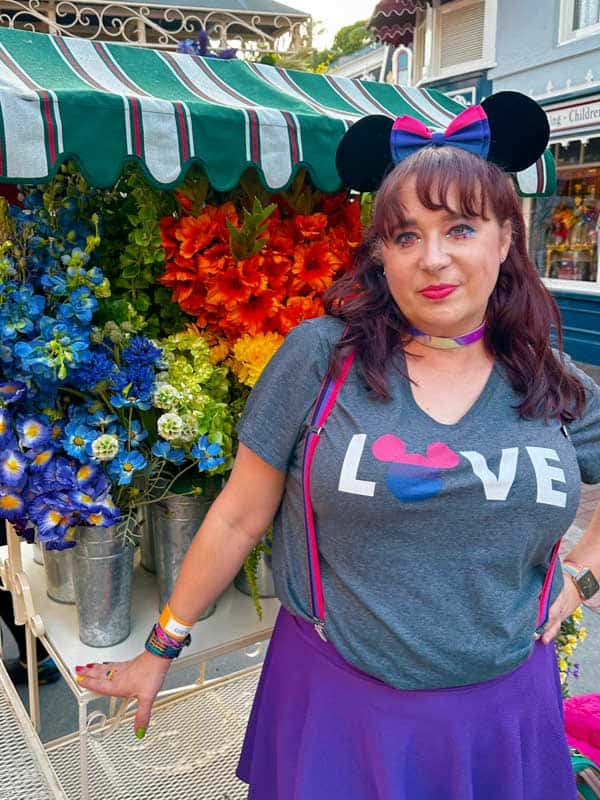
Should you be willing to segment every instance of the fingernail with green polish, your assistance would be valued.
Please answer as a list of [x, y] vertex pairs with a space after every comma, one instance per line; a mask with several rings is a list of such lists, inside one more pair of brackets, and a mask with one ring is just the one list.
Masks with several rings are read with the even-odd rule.
[[143, 739], [145, 737], [146, 729], [143, 727], [138, 727], [135, 732], [135, 736], [139, 739]]

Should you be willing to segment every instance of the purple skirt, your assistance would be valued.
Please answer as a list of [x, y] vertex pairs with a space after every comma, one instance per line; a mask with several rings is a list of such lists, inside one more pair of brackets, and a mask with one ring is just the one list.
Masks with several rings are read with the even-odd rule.
[[511, 672], [483, 683], [447, 689], [406, 691], [393, 688], [348, 664], [331, 644], [322, 641], [311, 625], [281, 609], [264, 664], [237, 772], [238, 777], [250, 785], [248, 800], [576, 800], [576, 789], [563, 727], [562, 698], [554, 647], [536, 643], [531, 658]]

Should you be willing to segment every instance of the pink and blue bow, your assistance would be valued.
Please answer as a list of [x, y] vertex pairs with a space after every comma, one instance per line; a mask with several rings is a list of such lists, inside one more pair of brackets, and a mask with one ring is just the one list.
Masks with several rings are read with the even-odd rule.
[[397, 164], [422, 148], [427, 147], [451, 146], [466, 150], [486, 159], [490, 148], [490, 129], [487, 116], [481, 105], [475, 105], [467, 108], [455, 117], [445, 131], [433, 131], [422, 122], [408, 115], [397, 117], [393, 125], [390, 138], [391, 153], [393, 162]]

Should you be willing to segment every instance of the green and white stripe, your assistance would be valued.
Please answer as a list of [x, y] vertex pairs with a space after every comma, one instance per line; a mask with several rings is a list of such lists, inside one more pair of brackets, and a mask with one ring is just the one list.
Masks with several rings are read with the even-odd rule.
[[[366, 114], [415, 115], [432, 128], [443, 129], [463, 106], [437, 92], [282, 69], [234, 60], [203, 59], [183, 54], [0, 28], [0, 181], [41, 182], [49, 180], [63, 161], [75, 157], [85, 177], [94, 186], [113, 186], [127, 160], [134, 159], [141, 164], [150, 183], [166, 189], [178, 185], [192, 161], [201, 164], [213, 186], [219, 190], [233, 189], [248, 166], [255, 166], [265, 187], [274, 191], [288, 186], [299, 169], [306, 167], [319, 190], [334, 191], [341, 187], [334, 163], [337, 144], [348, 126]], [[541, 176], [550, 174], [546, 166], [536, 171], [538, 190]], [[534, 184], [531, 176], [523, 185], [528, 189]]]

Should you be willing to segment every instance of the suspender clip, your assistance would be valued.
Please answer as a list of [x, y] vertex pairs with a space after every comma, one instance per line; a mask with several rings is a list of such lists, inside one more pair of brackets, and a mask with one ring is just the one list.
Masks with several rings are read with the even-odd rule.
[[325, 642], [329, 641], [328, 640], [324, 630], [325, 625], [324, 621], [319, 621], [314, 623], [314, 627], [317, 633], [321, 639]]
[[320, 436], [320, 435], [323, 430], [323, 426], [318, 426], [320, 427], [311, 427], [309, 431], [315, 435]]

